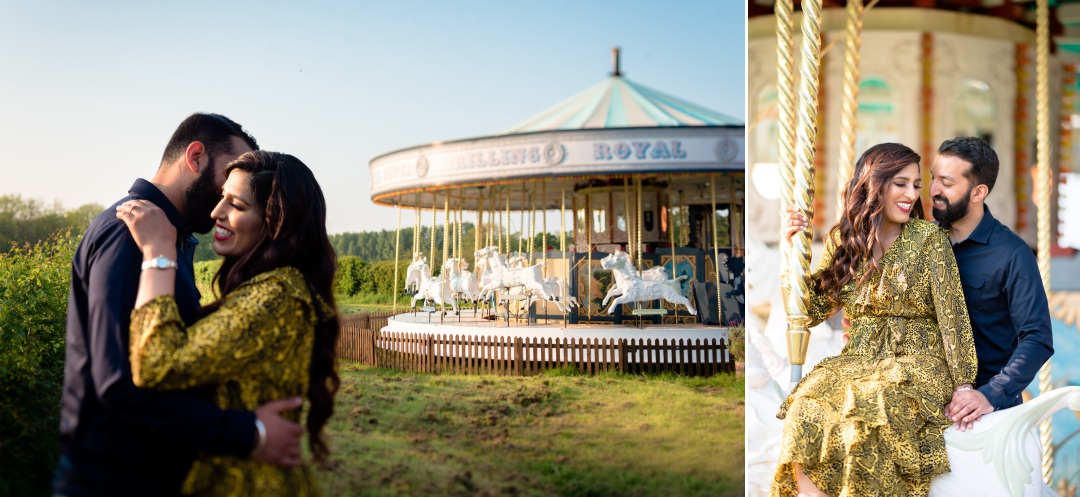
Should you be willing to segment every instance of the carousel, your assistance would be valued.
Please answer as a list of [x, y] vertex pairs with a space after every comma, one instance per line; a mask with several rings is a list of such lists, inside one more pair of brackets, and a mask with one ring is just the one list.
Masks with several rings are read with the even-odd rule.
[[[933, 480], [930, 496], [1077, 496], [1077, 443], [1080, 388], [1071, 373], [1076, 367], [1077, 285], [1051, 273], [1075, 271], [1075, 258], [1076, 204], [1064, 195], [1077, 180], [1072, 172], [1077, 145], [1071, 130], [1080, 123], [1080, 113], [1075, 98], [1078, 55], [1072, 26], [1080, 24], [1080, 3], [1047, 1], [866, 1], [750, 1], [748, 29], [749, 165], [748, 269], [753, 285], [748, 289], [747, 352], [747, 495], [767, 495], [779, 455], [781, 422], [774, 417], [789, 388], [822, 358], [838, 354], [844, 343], [844, 322], [835, 318], [808, 331], [806, 311], [807, 281], [813, 256], [821, 252], [821, 237], [836, 220], [840, 196], [859, 154], [875, 143], [900, 142], [912, 146], [928, 164], [942, 140], [958, 136], [979, 136], [996, 149], [1001, 163], [997, 186], [986, 202], [996, 217], [1028, 241], [1037, 252], [1040, 271], [1051, 305], [1056, 353], [1026, 393], [1024, 405], [983, 416], [972, 431], [945, 430], [951, 473]], [[809, 228], [793, 237], [791, 247], [779, 243], [782, 212], [790, 204], [813, 220]], [[923, 185], [929, 185], [928, 167], [923, 166]]]
[[743, 321], [744, 126], [738, 120], [626, 79], [619, 68], [619, 51], [614, 49], [611, 75], [596, 85], [500, 133], [484, 137], [437, 142], [386, 153], [369, 162], [373, 202], [397, 208], [399, 241], [403, 218], [416, 234], [410, 247], [399, 246], [397, 252], [411, 258], [401, 291], [413, 297], [411, 309], [397, 309], [382, 331], [544, 337], [587, 336], [680, 339], [724, 339], [726, 324]]

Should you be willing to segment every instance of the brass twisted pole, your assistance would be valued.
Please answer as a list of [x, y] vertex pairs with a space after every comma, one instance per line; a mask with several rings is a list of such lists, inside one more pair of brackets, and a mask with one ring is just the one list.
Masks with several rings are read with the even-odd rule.
[[642, 252], [646, 249], [642, 242], [642, 218], [644, 215], [642, 209], [642, 176], [638, 176], [635, 187], [637, 190], [637, 199], [634, 200], [634, 216], [638, 219], [634, 221], [634, 254], [637, 254], [637, 270], [638, 274], [642, 273]]
[[[586, 282], [587, 289], [585, 298], [587, 319], [591, 322], [592, 290], [592, 254], [593, 250], [592, 245], [592, 233], [594, 229], [591, 200], [592, 192], [587, 190], [584, 201], [586, 214], [585, 218], [586, 232], [587, 270]], [[580, 292], [580, 284], [579, 286], [579, 294]]]
[[437, 201], [436, 196], [433, 192], [432, 209], [431, 208], [432, 217], [432, 223], [430, 243], [430, 269], [433, 276], [435, 274], [436, 262], [436, 236], [437, 218], [436, 209]]
[[[566, 207], [565, 185], [561, 190], [561, 204], [560, 227], [560, 244], [561, 256], [563, 263], [563, 269], [562, 294], [567, 296], [568, 292], [569, 272], [569, 263], [567, 260], [565, 227]], [[568, 307], [563, 304], [563, 328], [565, 329], [567, 322], [567, 315]]]
[[[791, 204], [792, 191], [794, 182], [795, 108], [794, 77], [795, 67], [793, 29], [793, 0], [777, 0], [775, 11], [777, 20], [777, 60], [778, 76], [777, 81], [778, 157], [781, 182], [780, 203], [780, 213], [781, 239], [783, 235], [783, 229], [787, 222], [787, 209]], [[782, 294], [784, 302], [788, 301], [789, 287], [787, 262], [790, 258], [790, 247], [784, 243], [780, 243], [780, 273]]]
[[397, 225], [395, 237], [395, 252], [394, 267], [393, 302], [392, 311], [396, 316], [396, 311], [398, 296], [399, 267], [400, 245], [401, 219], [401, 205], [399, 200], [397, 206]]
[[449, 189], [444, 200], [444, 225], [443, 242], [442, 259], [444, 263], [449, 259], [449, 249], [453, 242], [452, 239], [453, 230], [450, 223], [449, 204]]
[[[1037, 161], [1038, 165], [1036, 181], [1034, 187], [1037, 204], [1037, 258], [1045, 293], [1050, 294], [1050, 239], [1051, 235], [1050, 218], [1050, 205], [1051, 157], [1049, 124], [1050, 120], [1049, 107], [1049, 11], [1048, 0], [1037, 0], [1036, 23], [1037, 51]], [[1054, 455], [1051, 419], [1047, 419], [1040, 424], [1040, 440], [1043, 452], [1042, 465], [1042, 476], [1047, 486], [1052, 484]], [[1048, 360], [1040, 370], [1038, 376], [1040, 396], [1052, 389], [1051, 378], [1051, 364]]]
[[804, 0], [802, 4], [803, 13], [799, 95], [796, 161], [792, 194], [793, 203], [805, 216], [809, 222], [806, 228], [793, 236], [790, 257], [788, 262], [790, 288], [787, 303], [788, 337], [788, 349], [791, 366], [791, 379], [793, 384], [801, 378], [809, 339], [807, 303], [808, 295], [808, 281], [812, 235], [814, 180], [814, 161], [816, 134], [819, 65], [820, 61], [821, 0]]
[[506, 243], [505, 254], [509, 262], [510, 253], [513, 249], [511, 241], [510, 227], [511, 221], [510, 212], [511, 198], [510, 188], [506, 187], [505, 221], [505, 225], [504, 227]]
[[542, 249], [543, 253], [542, 257], [543, 265], [543, 273], [546, 278], [547, 274], [547, 224], [546, 220], [547, 216], [546, 191], [546, 182], [541, 182], [542, 222], [543, 239], [542, 244]]
[[854, 166], [860, 69], [860, 59], [863, 6], [862, 0], [848, 0], [846, 9], [847, 15], [847, 22], [845, 34], [845, 57], [841, 125], [841, 141], [840, 145], [837, 184], [836, 218], [841, 219], [844, 199], [843, 193], [847, 183], [853, 175]]
[[421, 226], [421, 196], [419, 192], [416, 195], [416, 207], [414, 215], [413, 244], [413, 255], [414, 255], [420, 252], [419, 245]]
[[[713, 260], [715, 273], [717, 294], [716, 298], [717, 302], [717, 321], [722, 325], [721, 285], [719, 259], [719, 248], [718, 237], [719, 233], [716, 218], [716, 191], [715, 187], [716, 181], [716, 175], [710, 175], [711, 209], [710, 223], [712, 226], [712, 235], [714, 258]], [[731, 205], [734, 206], [734, 198], [733, 196]], [[733, 208], [729, 208], [729, 212], [733, 212]]]

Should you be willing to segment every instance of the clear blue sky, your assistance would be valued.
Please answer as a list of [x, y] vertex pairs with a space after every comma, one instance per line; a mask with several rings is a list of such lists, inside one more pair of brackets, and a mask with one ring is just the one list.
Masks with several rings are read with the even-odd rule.
[[[152, 176], [169, 135], [184, 117], [199, 110], [228, 115], [251, 131], [263, 148], [295, 154], [313, 169], [328, 199], [330, 233], [394, 228], [394, 211], [370, 202], [368, 163], [375, 156], [404, 147], [496, 133], [603, 80], [611, 70], [610, 49], [617, 45], [623, 48], [622, 69], [633, 81], [745, 120], [745, 2], [730, 0], [672, 1], [308, 1], [181, 2], [115, 1], [101, 2], [0, 0], [0, 194], [16, 193], [72, 207], [88, 203], [108, 204], [122, 196], [135, 178]], [[403, 213], [403, 223], [411, 225], [411, 215]]]

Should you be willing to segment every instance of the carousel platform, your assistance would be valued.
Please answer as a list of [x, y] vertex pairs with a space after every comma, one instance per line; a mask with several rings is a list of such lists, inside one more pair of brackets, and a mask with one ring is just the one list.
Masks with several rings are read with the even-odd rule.
[[549, 338], [589, 340], [631, 340], [642, 342], [646, 340], [676, 342], [682, 340], [689, 342], [696, 341], [727, 340], [727, 328], [697, 324], [664, 325], [645, 323], [641, 326], [625, 324], [602, 324], [592, 323], [563, 325], [563, 321], [539, 319], [534, 323], [526, 323], [524, 319], [508, 321], [501, 317], [496, 320], [483, 319], [479, 313], [474, 316], [472, 310], [464, 310], [459, 317], [450, 311], [440, 320], [439, 313], [413, 312], [402, 313], [388, 318], [387, 323], [380, 331], [386, 332], [407, 333], [426, 335], [450, 335], [480, 337], [529, 338], [545, 339]]

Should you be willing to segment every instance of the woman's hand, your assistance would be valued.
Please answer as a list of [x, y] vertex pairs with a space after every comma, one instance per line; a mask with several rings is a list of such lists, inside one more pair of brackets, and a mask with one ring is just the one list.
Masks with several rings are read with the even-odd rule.
[[797, 206], [789, 205], [786, 209], [788, 214], [787, 223], [784, 227], [782, 232], [786, 243], [791, 244], [791, 238], [797, 233], [809, 226], [807, 218]]
[[116, 216], [126, 224], [145, 259], [152, 258], [159, 255], [163, 255], [172, 259], [176, 259], [176, 246], [177, 233], [176, 229], [168, 219], [164, 211], [149, 201], [143, 200], [130, 200], [118, 206]]

